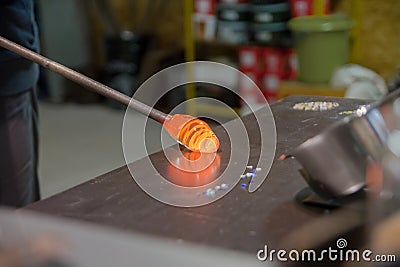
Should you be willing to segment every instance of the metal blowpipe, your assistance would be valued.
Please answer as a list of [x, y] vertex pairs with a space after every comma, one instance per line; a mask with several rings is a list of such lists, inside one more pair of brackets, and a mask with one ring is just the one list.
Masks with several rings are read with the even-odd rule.
[[61, 75], [66, 78], [75, 82], [104, 96], [130, 107], [139, 112], [163, 124], [166, 119], [167, 119], [168, 115], [147, 105], [125, 95], [80, 73], [47, 58], [5, 38], [0, 36], [0, 46], [11, 51], [48, 69]]
[[217, 151], [219, 147], [219, 141], [207, 123], [189, 115], [180, 114], [170, 115], [166, 114], [143, 103], [127, 96], [117, 91], [86, 76], [71, 69], [9, 40], [0, 35], [0, 46], [13, 52], [46, 68], [61, 75], [66, 78], [73, 81], [106, 97], [110, 98], [143, 114], [163, 124], [165, 130], [176, 140], [187, 148], [196, 152], [213, 153]]

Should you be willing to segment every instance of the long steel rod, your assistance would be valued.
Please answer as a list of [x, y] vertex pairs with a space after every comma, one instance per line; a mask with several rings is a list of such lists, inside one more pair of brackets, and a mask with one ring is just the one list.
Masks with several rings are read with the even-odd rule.
[[139, 101], [129, 97], [113, 89], [90, 78], [67, 67], [49, 59], [9, 40], [0, 36], [0, 46], [11, 51], [48, 69], [61, 75], [66, 78], [75, 82], [83, 86], [108, 98], [110, 98], [131, 108], [161, 123], [165, 121], [168, 115], [145, 104]]

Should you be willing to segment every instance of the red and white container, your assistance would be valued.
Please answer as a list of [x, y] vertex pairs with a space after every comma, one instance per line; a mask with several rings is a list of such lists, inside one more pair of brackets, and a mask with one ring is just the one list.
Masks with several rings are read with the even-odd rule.
[[264, 74], [262, 81], [263, 81], [262, 86], [262, 90], [263, 94], [265, 97], [269, 102], [278, 100], [277, 99], [278, 93], [281, 81], [281, 79], [278, 75], [274, 74]]
[[262, 59], [263, 53], [263, 48], [259, 47], [251, 46], [244, 46], [239, 48], [238, 57], [239, 65], [239, 69], [242, 71], [261, 74], [262, 73], [264, 68], [263, 65]]
[[268, 47], [263, 49], [263, 53], [264, 73], [267, 74], [273, 74], [279, 77], [279, 78], [283, 78], [285, 74], [285, 55], [284, 50], [277, 48]]
[[326, 15], [331, 13], [330, 10], [330, 0], [290, 0], [291, 11], [292, 13], [292, 17], [306, 16], [313, 15]]
[[281, 79], [277, 74], [264, 74], [262, 78], [262, 90], [269, 93], [270, 94], [275, 94], [277, 95], [280, 85]]
[[215, 15], [216, 11], [217, 0], [194, 0], [194, 9], [195, 13], [209, 15]]
[[292, 48], [288, 49], [286, 49], [285, 54], [286, 63], [285, 74], [283, 78], [285, 80], [293, 80], [297, 79], [298, 67], [297, 55], [296, 54], [294, 49]]
[[260, 86], [262, 82], [261, 78], [262, 78], [260, 74], [256, 72], [246, 71], [242, 72], [247, 76], [248, 76], [248, 78], [242, 75], [240, 75], [239, 80], [239, 94], [249, 105], [253, 105], [258, 103], [262, 103], [263, 99], [260, 99]]
[[313, 7], [312, 4], [313, 0], [292, 0], [290, 1], [291, 7], [292, 17], [295, 17], [312, 15], [312, 11]]
[[281, 80], [292, 80], [297, 78], [297, 58], [294, 49], [290, 48], [291, 49], [283, 49], [267, 47], [268, 48], [264, 48], [263, 54], [264, 74], [273, 74], [277, 76]]
[[214, 40], [216, 38], [216, 34], [217, 22], [215, 15], [211, 15], [196, 13], [192, 15], [193, 24], [194, 36], [198, 39], [210, 40]]
[[297, 61], [294, 49], [267, 47], [244, 46], [239, 48], [238, 56], [239, 60], [239, 70], [248, 76], [254, 83], [249, 82], [249, 80], [242, 77], [239, 81], [239, 94], [247, 101], [249, 105], [260, 103], [265, 100], [260, 99], [259, 89], [262, 93], [269, 102], [273, 102], [277, 100], [278, 94], [282, 80], [295, 79], [297, 76]]

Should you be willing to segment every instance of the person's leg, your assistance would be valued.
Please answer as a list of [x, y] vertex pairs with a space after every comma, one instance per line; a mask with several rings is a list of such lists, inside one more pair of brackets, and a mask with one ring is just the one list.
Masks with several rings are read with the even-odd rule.
[[0, 97], [0, 205], [5, 205], [17, 207], [21, 207], [40, 199], [38, 176], [37, 173], [38, 149], [38, 123], [37, 102], [34, 90], [30, 90], [26, 92], [10, 96]]

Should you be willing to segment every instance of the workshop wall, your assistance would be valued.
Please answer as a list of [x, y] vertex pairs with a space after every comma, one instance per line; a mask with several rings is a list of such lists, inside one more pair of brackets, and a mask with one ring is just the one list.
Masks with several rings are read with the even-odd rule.
[[[118, 28], [122, 30], [126, 29], [134, 31], [145, 32], [153, 35], [156, 46], [160, 49], [167, 49], [182, 45], [183, 37], [183, 0], [134, 0], [108, 0], [116, 20]], [[98, 25], [101, 24], [100, 18], [91, 12], [93, 19], [93, 23]]]
[[400, 1], [396, 0], [340, 0], [337, 1], [336, 10], [352, 16], [355, 21], [355, 25], [352, 32], [352, 39], [351, 62], [370, 68], [378, 73], [387, 80], [391, 79], [395, 74], [400, 65], [400, 48], [399, 50], [400, 36], [398, 33], [400, 32]]
[[[105, 35], [107, 34], [107, 25], [114, 23], [118, 31], [125, 30], [130, 30], [136, 32], [144, 32], [152, 35], [154, 39], [155, 48], [160, 49], [168, 49], [182, 46], [183, 40], [183, 0], [101, 0], [79, 1], [59, 1], [42, 0], [38, 1], [43, 19], [42, 27], [47, 27], [43, 30], [45, 34], [49, 34], [47, 28], [50, 27], [57, 29], [56, 25], [69, 23], [76, 32], [82, 31], [82, 26], [75, 26], [78, 22], [82, 24], [87, 23], [90, 30], [90, 37], [89, 39], [92, 44], [93, 53], [95, 58], [101, 58], [101, 44]], [[96, 2], [107, 4], [111, 9], [110, 13], [112, 18], [106, 18], [100, 13]], [[46, 19], [50, 16], [55, 17], [59, 17], [58, 23]], [[61, 35], [63, 28], [61, 27], [56, 31]], [[72, 6], [79, 11], [64, 7]], [[65, 46], [65, 42], [60, 45], [60, 47]], [[109, 20], [115, 19], [115, 23]], [[71, 61], [74, 57], [68, 57]], [[74, 58], [82, 58], [80, 56]], [[50, 47], [47, 49], [54, 49]]]
[[[48, 57], [72, 68], [79, 69], [89, 65], [91, 60], [90, 55], [90, 41], [89, 37], [90, 27], [87, 23], [86, 15], [86, 11], [83, 5], [78, 0], [68, 1], [62, 1], [42, 0], [38, 2], [38, 11], [40, 15], [40, 27], [42, 52]], [[47, 72], [48, 91], [53, 101], [58, 102], [62, 101], [65, 97], [66, 91], [63, 84], [65, 79], [59, 75], [51, 72]], [[67, 42], [67, 40], [73, 40], [73, 42]]]
[[[146, 33], [150, 38], [150, 42], [146, 42], [145, 51], [140, 54], [147, 57], [156, 54], [166, 55], [182, 50], [184, 26], [183, 17], [183, 0], [113, 0], [63, 1], [41, 0], [37, 2], [42, 19], [41, 26], [43, 53], [47, 56], [54, 59], [91, 77], [102, 82], [107, 83], [104, 72], [108, 61], [106, 57], [107, 53], [106, 40], [112, 36], [119, 36], [122, 31], [127, 30], [137, 33]], [[72, 90], [73, 85], [60, 76], [48, 73], [50, 97], [53, 101], [60, 102], [67, 100], [74, 100], [81, 101], [87, 91]], [[142, 75], [145, 79], [159, 69], [159, 62], [164, 57], [157, 57], [150, 64], [148, 59], [144, 60], [146, 72]], [[93, 96], [83, 102], [97, 101], [97, 97]], [[139, 62], [139, 70], [135, 73], [141, 73], [142, 67]]]

